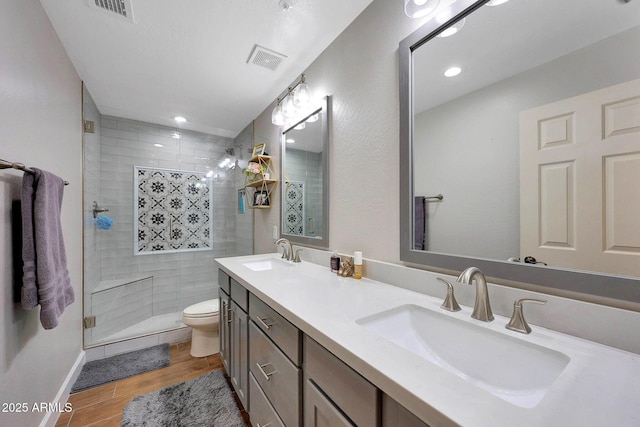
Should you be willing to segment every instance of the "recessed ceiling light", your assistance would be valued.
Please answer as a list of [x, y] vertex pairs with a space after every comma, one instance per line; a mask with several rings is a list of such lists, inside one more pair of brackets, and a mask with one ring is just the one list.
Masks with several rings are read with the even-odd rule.
[[465, 21], [464, 17], [463, 19], [450, 26], [438, 34], [437, 37], [445, 38], [453, 35], [460, 31], [464, 25]]
[[462, 70], [460, 67], [456, 66], [451, 66], [453, 67], [450, 67], [444, 71], [444, 75], [447, 77], [452, 77], [456, 76], [460, 74]]
[[183, 123], [187, 121], [186, 118], [185, 118], [181, 116], [177, 116], [173, 118], [175, 119], [174, 120], [178, 123]]

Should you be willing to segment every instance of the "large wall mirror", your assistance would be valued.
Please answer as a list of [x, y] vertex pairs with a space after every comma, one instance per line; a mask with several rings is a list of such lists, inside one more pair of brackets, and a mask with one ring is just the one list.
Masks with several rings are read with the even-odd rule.
[[[401, 163], [410, 165], [400, 171], [401, 260], [456, 272], [474, 264], [498, 282], [513, 281], [621, 301], [640, 302], [640, 54], [640, 1], [610, 0], [512, 0], [495, 7], [484, 1], [458, 0], [400, 44]], [[444, 72], [455, 66], [459, 74], [447, 78]]]
[[282, 183], [281, 234], [292, 242], [327, 249], [329, 242], [329, 149], [330, 96], [323, 98], [318, 108], [310, 114], [284, 131], [282, 135]]

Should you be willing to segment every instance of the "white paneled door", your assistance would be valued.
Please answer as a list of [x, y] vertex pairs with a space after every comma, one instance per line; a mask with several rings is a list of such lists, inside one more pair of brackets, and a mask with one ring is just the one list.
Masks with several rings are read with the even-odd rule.
[[520, 221], [521, 257], [529, 255], [552, 266], [636, 276], [640, 276], [640, 79], [627, 82], [525, 111], [520, 114], [520, 170], [521, 208]]

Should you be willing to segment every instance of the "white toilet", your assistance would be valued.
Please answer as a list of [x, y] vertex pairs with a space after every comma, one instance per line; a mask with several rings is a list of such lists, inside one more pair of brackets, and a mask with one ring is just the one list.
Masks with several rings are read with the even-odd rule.
[[191, 355], [195, 357], [204, 357], [219, 352], [219, 299], [213, 299], [194, 304], [184, 309], [182, 319], [183, 323], [192, 328]]

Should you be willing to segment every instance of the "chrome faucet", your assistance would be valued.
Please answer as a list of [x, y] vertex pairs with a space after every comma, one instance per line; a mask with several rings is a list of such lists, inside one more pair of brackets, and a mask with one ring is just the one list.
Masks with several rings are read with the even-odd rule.
[[289, 261], [293, 261], [294, 257], [292, 245], [290, 241], [288, 239], [284, 238], [280, 238], [275, 242], [276, 248], [280, 243], [284, 243], [283, 253], [281, 258]]
[[458, 282], [466, 284], [471, 284], [475, 278], [476, 284], [476, 295], [474, 308], [471, 317], [482, 321], [489, 322], [495, 319], [494, 318], [490, 305], [488, 290], [484, 274], [476, 267], [469, 267], [462, 272], [457, 279]]

